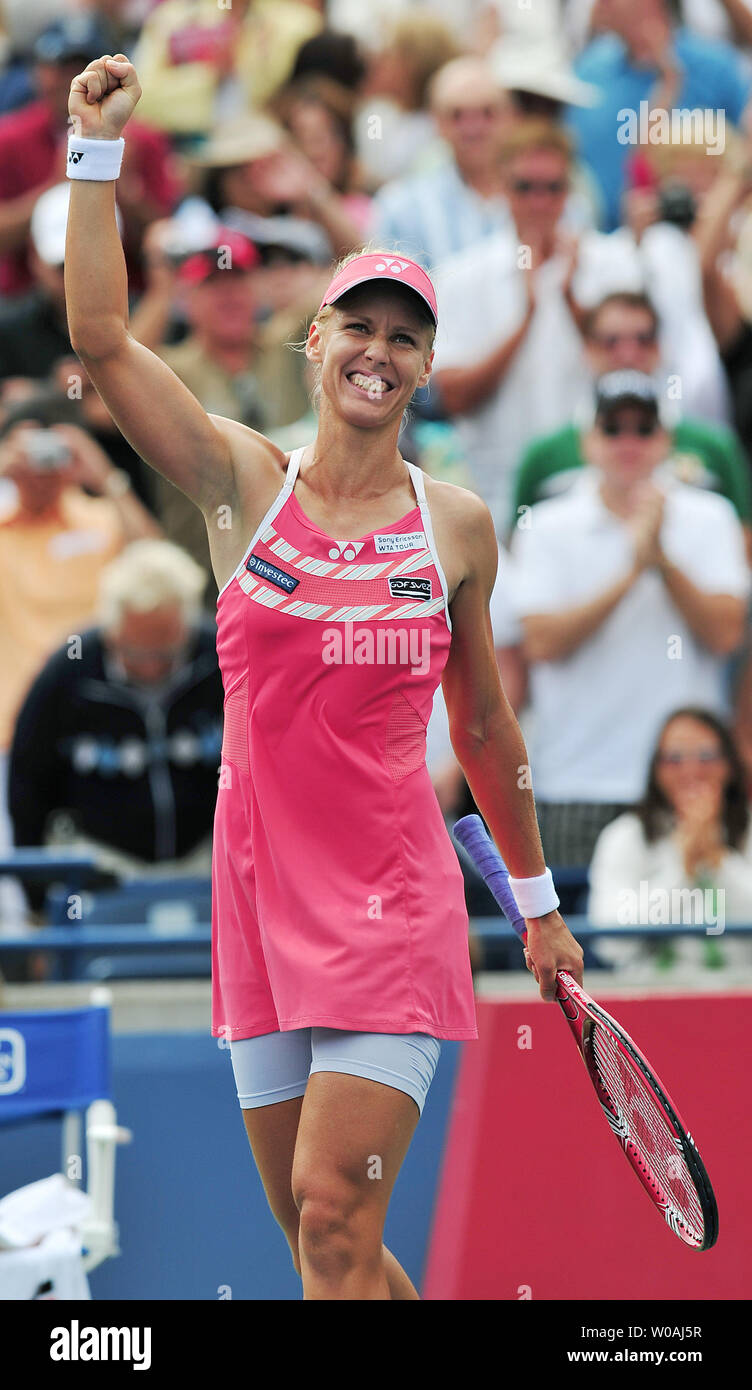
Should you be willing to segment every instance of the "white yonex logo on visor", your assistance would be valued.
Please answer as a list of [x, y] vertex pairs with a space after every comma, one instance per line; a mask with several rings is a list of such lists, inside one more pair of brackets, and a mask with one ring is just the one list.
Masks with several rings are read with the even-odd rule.
[[348, 561], [355, 559], [357, 555], [363, 547], [364, 542], [336, 541], [328, 553], [330, 559], [337, 560], [342, 558]]
[[375, 269], [378, 273], [389, 271], [394, 274], [401, 274], [403, 270], [408, 269], [409, 263], [391, 258], [385, 258], [384, 260], [376, 264]]

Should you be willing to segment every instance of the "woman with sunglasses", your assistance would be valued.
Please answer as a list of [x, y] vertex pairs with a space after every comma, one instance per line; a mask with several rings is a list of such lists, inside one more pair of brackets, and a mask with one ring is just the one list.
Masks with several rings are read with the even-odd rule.
[[724, 722], [706, 709], [690, 706], [674, 711], [663, 724], [650, 762], [645, 793], [633, 812], [618, 817], [600, 834], [591, 865], [589, 915], [594, 923], [605, 926], [704, 925], [706, 934], [699, 939], [663, 938], [652, 944], [636, 937], [622, 942], [604, 938], [596, 944], [597, 955], [613, 964], [645, 962], [665, 968], [681, 961], [712, 967], [751, 960], [750, 940], [723, 938], [724, 924], [752, 922], [752, 831], [744, 770], [736, 746]]
[[127, 284], [113, 206], [123, 130], [140, 94], [134, 68], [120, 55], [98, 59], [71, 83], [69, 162], [72, 181], [66, 257], [66, 289], [71, 340], [114, 418], [141, 456], [185, 491], [205, 516], [218, 588], [218, 648], [226, 696], [223, 755], [214, 834], [212, 1033], [228, 1041], [246, 1128], [272, 1212], [284, 1232], [307, 1299], [411, 1300], [419, 1295], [383, 1240], [386, 1209], [439, 1058], [440, 1040], [477, 1038], [462, 877], [425, 765], [425, 732], [436, 687], [442, 678], [456, 751], [509, 867], [528, 926], [528, 961], [546, 999], [553, 999], [557, 968], [581, 975], [582, 952], [556, 911], [558, 900], [544, 864], [520, 731], [499, 684], [488, 613], [498, 554], [491, 518], [479, 498], [430, 479], [401, 457], [397, 445], [405, 408], [430, 375], [437, 310], [432, 282], [416, 263], [385, 252], [350, 257], [335, 274], [309, 330], [305, 351], [318, 376], [321, 412], [315, 441], [288, 457], [255, 431], [205, 411], [165, 364], [132, 339], [127, 330]]

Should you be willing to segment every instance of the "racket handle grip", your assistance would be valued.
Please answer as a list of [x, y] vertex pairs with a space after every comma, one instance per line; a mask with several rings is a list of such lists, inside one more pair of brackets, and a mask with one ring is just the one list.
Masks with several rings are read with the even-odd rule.
[[521, 915], [509, 883], [509, 873], [498, 850], [488, 834], [479, 816], [469, 815], [458, 820], [453, 828], [454, 837], [464, 848], [499, 905], [523, 943], [528, 939], [525, 918]]

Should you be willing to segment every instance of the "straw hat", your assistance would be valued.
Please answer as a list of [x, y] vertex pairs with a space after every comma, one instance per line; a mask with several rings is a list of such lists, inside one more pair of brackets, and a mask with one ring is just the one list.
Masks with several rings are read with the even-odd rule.
[[217, 124], [204, 144], [190, 158], [190, 162], [201, 167], [228, 167], [244, 164], [267, 155], [287, 144], [289, 139], [283, 128], [267, 116], [255, 113], [232, 118]]

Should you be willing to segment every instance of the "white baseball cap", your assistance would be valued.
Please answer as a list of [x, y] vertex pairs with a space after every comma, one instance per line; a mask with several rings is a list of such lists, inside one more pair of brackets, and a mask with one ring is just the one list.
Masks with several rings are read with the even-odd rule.
[[[50, 188], [40, 195], [34, 206], [31, 219], [30, 230], [31, 241], [34, 249], [41, 260], [50, 266], [61, 267], [64, 261], [67, 221], [71, 182], [67, 180]], [[116, 214], [118, 229], [122, 239], [122, 218], [116, 206]]]

